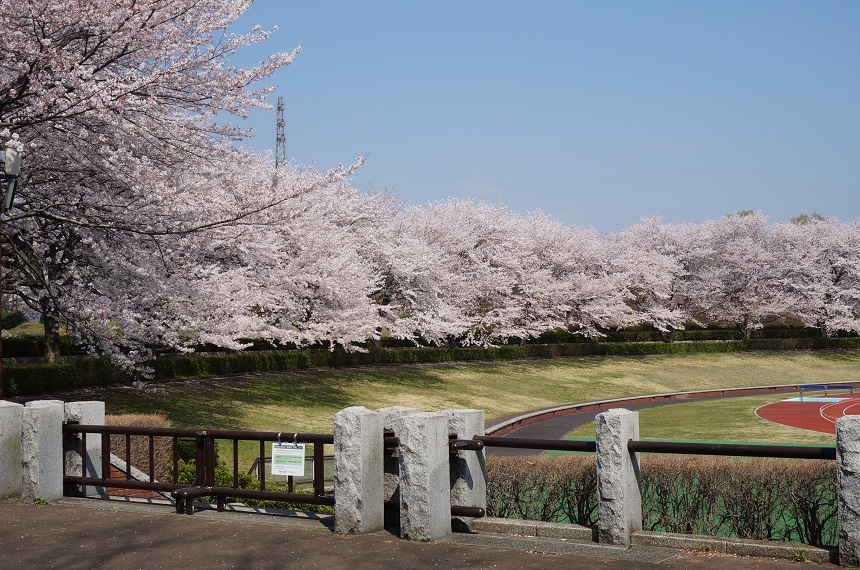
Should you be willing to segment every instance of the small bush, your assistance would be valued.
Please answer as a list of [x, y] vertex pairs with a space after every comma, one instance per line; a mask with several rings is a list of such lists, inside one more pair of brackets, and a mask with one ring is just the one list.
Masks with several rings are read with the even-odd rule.
[[[128, 436], [128, 440], [130, 455], [127, 456], [126, 435], [112, 434], [110, 438], [111, 453], [157, 481], [163, 482], [172, 480], [172, 437], [161, 437], [157, 436], [153, 438], [153, 465], [150, 467], [149, 444], [149, 436]], [[105, 425], [112, 426], [147, 427], [171, 427], [171, 421], [164, 414], [121, 414], [121, 415], [105, 415]]]
[[785, 459], [748, 458], [647, 455], [641, 461], [644, 527], [649, 530], [796, 542], [822, 546], [836, 544], [836, 521], [835, 467], [833, 461]]
[[0, 319], [0, 326], [5, 330], [12, 329], [28, 321], [23, 311], [16, 309], [15, 310], [3, 311], [2, 316]]

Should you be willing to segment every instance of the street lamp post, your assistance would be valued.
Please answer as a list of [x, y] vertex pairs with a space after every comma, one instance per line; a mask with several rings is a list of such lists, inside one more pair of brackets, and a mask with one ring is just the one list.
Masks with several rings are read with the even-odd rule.
[[[2, 191], [2, 195], [0, 195], [0, 214], [4, 214], [11, 208], [18, 182], [18, 175], [20, 174], [21, 162], [21, 155], [17, 150], [8, 147], [0, 152], [0, 160], [2, 160], [3, 166], [2, 175], [0, 175], [0, 191]], [[2, 376], [3, 370], [2, 347], [2, 321], [0, 321], [0, 398], [3, 394], [3, 389]], [[2, 319], [3, 306], [2, 301], [2, 244], [0, 244], [0, 319]]]

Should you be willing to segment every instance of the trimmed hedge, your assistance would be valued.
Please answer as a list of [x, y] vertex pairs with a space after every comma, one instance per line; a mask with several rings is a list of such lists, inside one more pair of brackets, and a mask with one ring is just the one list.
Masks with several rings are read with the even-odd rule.
[[307, 352], [256, 352], [202, 356], [194, 355], [165, 357], [159, 358], [153, 363], [157, 379], [181, 378], [198, 378], [257, 372], [310, 368], [313, 362]]
[[[156, 380], [184, 379], [323, 367], [482, 361], [503, 361], [519, 359], [600, 356], [622, 356], [759, 351], [826, 350], [860, 350], [860, 337], [844, 338], [803, 338], [757, 339], [745, 342], [705, 341], [700, 342], [590, 343], [508, 345], [496, 347], [438, 348], [388, 348], [372, 347], [366, 352], [347, 352], [341, 349], [327, 350], [249, 352], [231, 354], [162, 356], [149, 364], [155, 371]], [[88, 358], [75, 358], [52, 364], [6, 365], [3, 376], [3, 396], [24, 396], [71, 390], [84, 387], [129, 382], [139, 377], [132, 373], [115, 368], [103, 360]]]
[[[641, 458], [643, 525], [644, 530], [714, 536], [797, 542], [818, 546], [835, 545], [838, 540], [837, 522], [836, 472], [833, 461], [760, 458], [681, 456], [649, 454]], [[487, 462], [487, 514], [495, 517], [574, 523], [591, 527], [597, 523], [596, 457], [592, 454], [566, 454], [557, 456], [530, 457], [528, 463], [514, 457], [488, 457]]]
[[102, 359], [86, 358], [76, 358], [57, 363], [33, 364], [3, 366], [3, 397], [36, 395], [51, 392], [72, 390], [80, 388], [115, 384], [130, 380], [128, 374], [117, 369]]
[[[3, 356], [6, 358], [34, 358], [43, 357], [45, 348], [44, 336], [40, 334], [15, 334], [7, 336], [5, 334], [2, 339]], [[60, 341], [61, 354], [66, 355], [79, 355], [86, 354], [84, 350], [73, 343], [70, 337], [61, 334]]]

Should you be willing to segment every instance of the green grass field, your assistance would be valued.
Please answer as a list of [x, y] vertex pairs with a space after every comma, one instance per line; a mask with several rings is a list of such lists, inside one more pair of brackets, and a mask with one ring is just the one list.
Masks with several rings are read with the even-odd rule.
[[[749, 443], [810, 444], [834, 445], [835, 441], [833, 435], [777, 424], [755, 416], [755, 410], [764, 404], [780, 401], [791, 396], [789, 393], [772, 395], [731, 398], [696, 402], [687, 402], [640, 410], [640, 437], [644, 439], [682, 441], [707, 441]], [[594, 439], [594, 423], [590, 422], [568, 433], [568, 437], [579, 439]]]
[[[273, 431], [331, 432], [334, 413], [345, 407], [358, 405], [375, 408], [401, 404], [429, 411], [450, 408], [483, 408], [488, 419], [561, 404], [637, 395], [711, 388], [846, 381], [860, 377], [860, 353], [776, 353], [667, 355], [639, 357], [603, 357], [528, 361], [313, 370], [161, 386], [155, 394], [133, 389], [105, 395], [107, 413], [165, 413], [177, 427], [238, 429]], [[759, 401], [752, 398], [742, 405], [739, 399], [676, 405], [642, 412], [643, 436], [683, 439], [749, 441], [751, 433], [768, 441], [787, 441], [791, 436], [764, 428], [750, 431], [750, 427], [760, 422], [752, 413]], [[706, 410], [713, 410], [710, 420], [705, 421]]]
[[[334, 413], [346, 407], [360, 405], [371, 409], [400, 404], [428, 411], [455, 408], [483, 408], [488, 419], [564, 404], [638, 395], [701, 389], [766, 385], [837, 382], [860, 378], [860, 353], [789, 353], [661, 355], [640, 357], [603, 357], [505, 362], [318, 369], [234, 378], [149, 385], [156, 393], [132, 388], [106, 390], [94, 397], [105, 400], [107, 413], [164, 413], [176, 427], [265, 431], [332, 433]], [[786, 396], [770, 395], [678, 404], [640, 411], [642, 438], [677, 440], [832, 444], [833, 437], [770, 423], [754, 416], [755, 407]], [[256, 445], [246, 442], [240, 446], [240, 464], [247, 468], [258, 453]], [[594, 438], [592, 423], [570, 434], [575, 437]], [[218, 442], [223, 458], [231, 455], [224, 442]]]

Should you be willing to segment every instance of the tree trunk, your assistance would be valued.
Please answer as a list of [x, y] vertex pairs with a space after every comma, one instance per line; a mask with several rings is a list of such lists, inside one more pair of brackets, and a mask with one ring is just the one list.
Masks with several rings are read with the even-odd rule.
[[668, 330], [661, 330], [660, 333], [665, 343], [670, 343], [674, 342], [675, 337], [676, 329], [672, 327], [669, 327]]
[[59, 323], [56, 318], [48, 314], [43, 314], [44, 336], [45, 345], [44, 356], [46, 362], [59, 362], [61, 358], [60, 344]]

